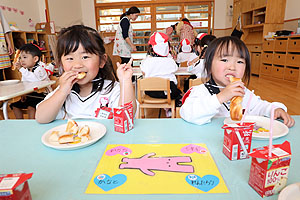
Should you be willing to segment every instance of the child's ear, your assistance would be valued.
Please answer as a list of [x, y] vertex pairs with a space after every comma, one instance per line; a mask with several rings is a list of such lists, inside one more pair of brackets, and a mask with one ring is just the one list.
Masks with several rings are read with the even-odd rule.
[[34, 56], [33, 58], [35, 63], [36, 62], [40, 59], [39, 58], [38, 56]]
[[105, 66], [107, 59], [108, 59], [107, 54], [103, 54], [105, 55], [101, 56], [99, 69], [100, 68], [103, 68]]

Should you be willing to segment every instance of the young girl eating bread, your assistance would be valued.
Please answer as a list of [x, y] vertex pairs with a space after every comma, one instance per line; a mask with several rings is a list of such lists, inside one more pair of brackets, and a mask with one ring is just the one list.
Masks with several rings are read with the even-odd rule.
[[[57, 52], [58, 64], [63, 72], [59, 80], [60, 85], [56, 90], [51, 93], [37, 106], [36, 119], [39, 123], [48, 123], [56, 119], [73, 118], [90, 118], [97, 117], [97, 111], [102, 105], [110, 108], [119, 107], [122, 103], [122, 99], [126, 103], [133, 102], [134, 114], [136, 109], [136, 104], [134, 91], [131, 79], [132, 75], [131, 63], [125, 64], [121, 64], [117, 63], [118, 68], [116, 73], [109, 58], [105, 52], [104, 43], [96, 30], [82, 25], [75, 25], [70, 27], [63, 29], [58, 36]], [[101, 104], [105, 99], [106, 105]], [[80, 74], [84, 72], [84, 77]]]
[[[241, 108], [245, 108], [251, 95], [251, 91], [249, 91], [241, 80], [248, 84], [250, 77], [250, 58], [248, 50], [245, 44], [240, 39], [233, 37], [227, 36], [216, 39], [210, 43], [205, 54], [205, 66], [209, 79], [205, 84], [193, 87], [186, 93], [182, 100], [183, 104], [180, 111], [180, 114], [183, 119], [189, 122], [201, 125], [202, 124], [209, 123], [213, 117], [230, 117], [230, 105], [232, 97], [242, 97]], [[260, 99], [260, 97], [253, 94], [250, 106], [248, 110], [249, 115], [270, 117], [272, 105], [275, 105], [275, 119], [279, 118], [283, 119], [284, 124], [291, 128], [294, 124], [294, 121], [287, 112], [286, 106], [281, 103], [275, 102], [271, 103]], [[230, 81], [231, 77], [239, 78], [234, 81]]]

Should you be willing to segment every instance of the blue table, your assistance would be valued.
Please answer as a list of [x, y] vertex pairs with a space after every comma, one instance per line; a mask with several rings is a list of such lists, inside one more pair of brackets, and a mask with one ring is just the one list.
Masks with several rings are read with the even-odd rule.
[[[135, 128], [129, 132], [125, 134], [114, 132], [113, 127], [113, 120], [100, 120], [107, 128], [107, 134], [99, 141], [93, 145], [85, 148], [71, 151], [61, 151], [49, 148], [45, 146], [41, 143], [41, 138], [44, 133], [51, 128], [67, 122], [59, 120], [49, 124], [39, 124], [32, 120], [4, 120], [0, 121], [0, 173], [13, 173], [22, 172], [27, 173], [34, 172], [33, 176], [29, 181], [30, 188], [33, 199], [40, 200], [63, 200], [68, 199], [72, 200], [125, 199], [170, 199], [174, 200], [179, 199], [205, 199], [209, 200], [222, 199], [249, 199], [254, 200], [262, 198], [248, 185], [249, 174], [251, 159], [231, 161], [222, 153], [223, 137], [223, 130], [221, 127], [223, 123], [223, 119], [214, 119], [210, 124], [199, 126], [188, 123], [180, 119], [141, 119], [135, 121]], [[107, 144], [142, 144], [144, 143], [167, 143], [171, 144], [178, 143], [205, 143], [213, 157], [231, 193], [221, 194], [156, 195], [93, 195], [84, 193], [91, 178], [105, 149]], [[289, 174], [288, 184], [300, 182], [299, 170], [300, 166], [300, 134], [299, 132], [300, 116], [294, 116], [296, 124], [285, 137], [274, 140], [273, 144], [278, 144], [287, 140], [291, 142], [292, 154], [292, 159]], [[252, 148], [268, 145], [268, 140], [253, 140]], [[279, 195], [275, 195], [263, 199], [277, 199]]]

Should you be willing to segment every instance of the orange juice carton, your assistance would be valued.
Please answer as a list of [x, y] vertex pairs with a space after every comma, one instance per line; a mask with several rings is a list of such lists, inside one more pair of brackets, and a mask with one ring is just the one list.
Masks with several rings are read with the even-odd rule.
[[291, 159], [291, 155], [290, 142], [286, 141], [281, 144], [273, 145], [271, 157], [269, 157], [269, 147], [267, 146], [259, 148], [253, 149], [253, 151], [250, 155], [252, 159], [250, 171], [249, 184], [261, 197], [270, 196], [279, 192], [284, 188], [287, 182], [288, 177], [288, 173]]
[[19, 173], [15, 174], [1, 174], [0, 177], [0, 200], [31, 200], [31, 194], [29, 188], [28, 182], [27, 180], [31, 178], [33, 174], [33, 173], [26, 174], [24, 173]]
[[123, 106], [115, 108], [114, 109], [114, 123], [115, 131], [123, 133], [125, 133], [133, 128], [133, 106], [132, 102], [128, 103]]
[[252, 134], [253, 128], [255, 123], [248, 123], [244, 122], [242, 126], [240, 123], [232, 124], [226, 124], [222, 127], [224, 130], [223, 152], [230, 160], [236, 160], [249, 158], [248, 153], [250, 152], [252, 139]]

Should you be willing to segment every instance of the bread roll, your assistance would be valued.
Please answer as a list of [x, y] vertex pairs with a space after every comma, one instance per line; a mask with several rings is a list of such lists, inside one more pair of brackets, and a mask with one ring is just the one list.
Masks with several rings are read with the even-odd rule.
[[86, 142], [91, 139], [90, 135], [86, 134], [85, 134], [81, 136], [81, 140], [82, 144], [84, 142]]
[[52, 131], [52, 132], [49, 137], [49, 141], [54, 142], [58, 142], [59, 136], [59, 131]]
[[58, 141], [60, 144], [71, 143], [69, 142], [74, 142], [74, 139], [73, 134], [68, 134], [70, 135], [64, 135], [59, 137]]
[[15, 52], [15, 56], [13, 62], [12, 70], [15, 70], [16, 68], [15, 64], [18, 62], [20, 55], [20, 50], [19, 49]]
[[89, 135], [90, 129], [88, 125], [84, 125], [80, 130], [78, 133], [78, 136], [81, 137], [83, 135]]
[[[232, 120], [239, 121], [242, 119], [242, 104], [243, 98], [239, 96], [238, 96], [231, 98], [230, 111], [230, 116]], [[241, 79], [240, 78], [230, 77], [230, 81], [232, 82], [241, 81]]]
[[83, 79], [86, 75], [86, 73], [85, 72], [81, 72], [77, 75], [77, 79]]
[[73, 120], [69, 119], [67, 124], [66, 131], [68, 133], [77, 134], [77, 133], [79, 129], [78, 124]]

